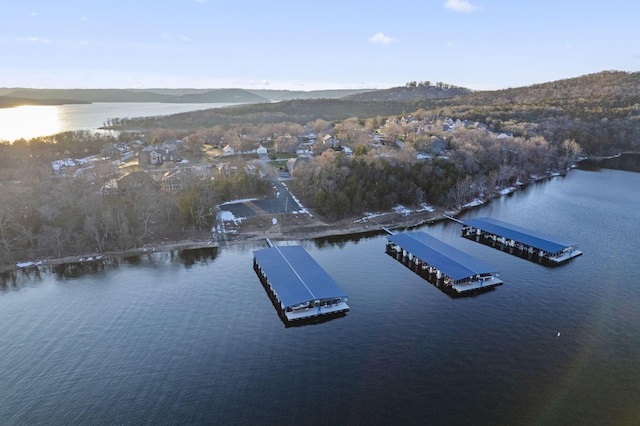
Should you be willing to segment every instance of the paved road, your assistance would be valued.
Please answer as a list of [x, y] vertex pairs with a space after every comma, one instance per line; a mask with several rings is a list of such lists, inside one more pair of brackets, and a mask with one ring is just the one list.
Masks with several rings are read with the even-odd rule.
[[248, 202], [242, 202], [227, 204], [220, 206], [220, 210], [230, 211], [236, 218], [243, 218], [261, 215], [291, 212], [300, 210], [300, 207], [292, 196], [288, 189], [278, 180], [272, 182], [276, 189], [276, 196], [265, 199]]

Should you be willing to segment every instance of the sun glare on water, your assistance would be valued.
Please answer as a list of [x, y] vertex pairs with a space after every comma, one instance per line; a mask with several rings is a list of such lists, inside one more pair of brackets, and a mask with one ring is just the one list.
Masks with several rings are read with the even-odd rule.
[[0, 109], [0, 140], [4, 140], [12, 142], [21, 138], [28, 140], [35, 137], [55, 134], [61, 132], [61, 124], [58, 107], [54, 106], [21, 106], [12, 108], [4, 108]]

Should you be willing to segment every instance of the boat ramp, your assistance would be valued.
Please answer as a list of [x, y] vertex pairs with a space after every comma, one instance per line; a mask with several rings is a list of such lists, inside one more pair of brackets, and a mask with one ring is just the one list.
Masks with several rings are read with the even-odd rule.
[[463, 221], [462, 236], [466, 238], [531, 260], [535, 260], [552, 265], [559, 265], [584, 253], [576, 249], [576, 243], [564, 239], [528, 229], [488, 217], [483, 217]]
[[346, 313], [349, 309], [347, 303], [347, 295], [338, 285], [308, 253], [302, 246], [275, 246], [268, 240], [270, 247], [252, 252], [254, 256], [254, 268], [259, 277], [279, 311], [285, 323], [299, 320], [303, 320], [321, 316], [335, 316]]
[[451, 289], [459, 295], [482, 292], [491, 289], [504, 283], [495, 276], [497, 270], [453, 247], [423, 232], [411, 232], [394, 234], [385, 229], [389, 233], [386, 252], [394, 257], [399, 261], [438, 286], [443, 285], [445, 289]]

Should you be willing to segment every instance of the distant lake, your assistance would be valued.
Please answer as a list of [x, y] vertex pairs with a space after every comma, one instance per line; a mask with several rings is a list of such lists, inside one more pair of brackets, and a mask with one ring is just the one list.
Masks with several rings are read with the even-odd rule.
[[252, 267], [252, 250], [267, 247], [264, 243], [178, 252], [157, 252], [108, 264], [77, 264], [19, 273], [0, 282], [0, 425], [62, 424], [237, 424], [298, 425], [302, 424], [465, 425], [637, 425], [640, 414], [640, 251], [639, 246], [640, 174], [613, 170], [589, 171], [573, 170], [566, 176], [540, 182], [464, 214], [462, 218], [489, 216], [577, 242], [584, 255], [558, 267], [546, 267], [460, 237], [461, 225], [447, 221], [419, 228], [500, 270], [504, 285], [476, 297], [453, 299], [385, 253], [386, 235], [379, 233], [277, 243], [302, 244], [349, 296], [351, 311], [345, 316], [322, 324], [285, 328]]
[[235, 104], [220, 103], [190, 104], [158, 103], [119, 103], [101, 103], [46, 106], [21, 106], [13, 108], [0, 108], [0, 141], [5, 140], [12, 142], [21, 138], [29, 139], [34, 137], [51, 135], [67, 131], [84, 130], [96, 130], [103, 125], [109, 119], [143, 117], [166, 115], [213, 108], [219, 108]]

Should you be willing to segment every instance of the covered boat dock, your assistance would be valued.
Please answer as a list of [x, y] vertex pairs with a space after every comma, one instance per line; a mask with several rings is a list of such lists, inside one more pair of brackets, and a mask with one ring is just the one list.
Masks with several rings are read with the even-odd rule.
[[524, 255], [531, 259], [545, 260], [552, 264], [560, 264], [582, 254], [582, 252], [576, 249], [576, 243], [557, 237], [549, 235], [488, 217], [469, 219], [463, 222], [462, 236], [469, 239], [504, 250], [508, 250], [512, 254]]
[[316, 317], [321, 315], [336, 314], [347, 312], [350, 308], [346, 303], [348, 297], [338, 285], [308, 253], [302, 246], [272, 246], [254, 252], [254, 267], [261, 281], [281, 310], [287, 320], [291, 321]]
[[489, 289], [504, 283], [492, 274], [498, 273], [494, 268], [423, 232], [407, 232], [388, 236], [387, 253], [396, 253], [398, 260], [407, 261], [416, 267], [418, 271], [424, 271], [430, 275], [434, 275], [436, 280], [441, 281], [458, 293], [463, 293]]

